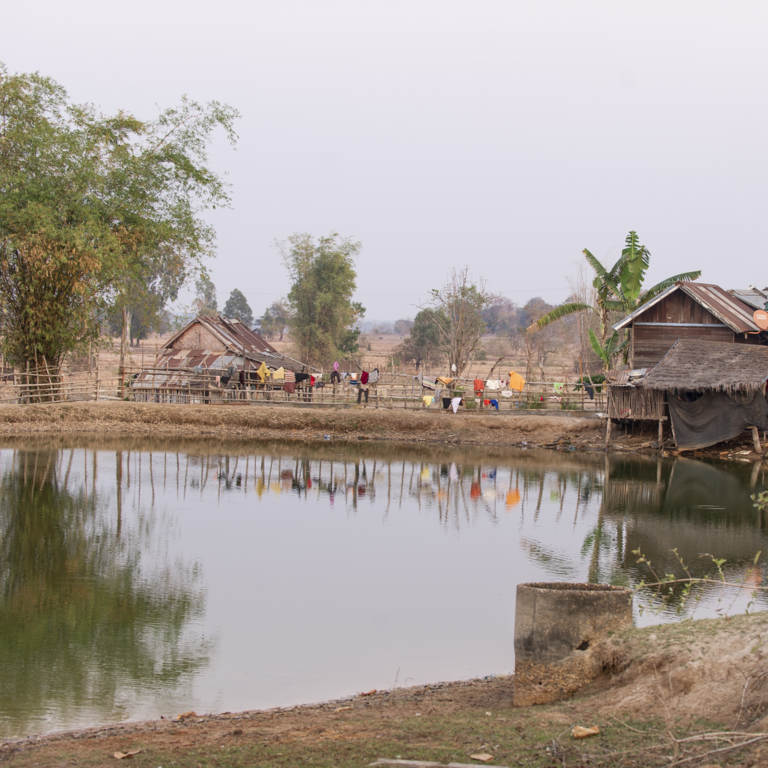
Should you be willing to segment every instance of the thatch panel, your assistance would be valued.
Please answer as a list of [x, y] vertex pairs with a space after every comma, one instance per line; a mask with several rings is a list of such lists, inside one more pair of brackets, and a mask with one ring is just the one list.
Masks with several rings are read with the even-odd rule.
[[664, 392], [648, 391], [642, 386], [609, 386], [609, 393], [608, 416], [613, 419], [646, 420], [660, 420], [664, 415]]
[[712, 342], [681, 338], [643, 380], [643, 388], [652, 391], [680, 390], [697, 391], [754, 392], [761, 388], [768, 377], [768, 346]]

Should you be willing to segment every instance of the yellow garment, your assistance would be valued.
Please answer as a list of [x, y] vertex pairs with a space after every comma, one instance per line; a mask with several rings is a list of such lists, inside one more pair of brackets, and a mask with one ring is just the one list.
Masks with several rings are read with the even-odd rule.
[[264, 362], [262, 362], [261, 366], [257, 369], [256, 373], [259, 377], [262, 384], [270, 374], [269, 370]]
[[509, 388], [522, 392], [525, 385], [525, 381], [523, 377], [513, 371], [509, 372], [510, 379], [509, 384]]
[[510, 491], [506, 494], [506, 501], [505, 505], [508, 510], [520, 503], [521, 499], [521, 495], [518, 489]]
[[429, 407], [432, 403], [435, 397], [431, 396], [425, 396], [422, 398], [426, 407]]
[[283, 367], [282, 366], [276, 370], [272, 375], [273, 380], [284, 380], [285, 376], [285, 371]]
[[446, 385], [446, 386], [450, 386], [453, 383], [454, 379], [449, 377], [437, 377], [437, 379], [436, 380]]

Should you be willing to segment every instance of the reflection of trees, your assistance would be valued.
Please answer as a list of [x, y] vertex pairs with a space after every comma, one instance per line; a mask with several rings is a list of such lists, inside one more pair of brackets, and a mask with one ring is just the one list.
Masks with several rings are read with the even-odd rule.
[[[126, 698], [173, 685], [208, 661], [206, 643], [184, 641], [185, 630], [191, 618], [203, 613], [203, 596], [195, 588], [197, 577], [193, 570], [182, 566], [159, 568], [153, 572], [141, 568], [138, 534], [117, 536], [117, 522], [104, 501], [85, 482], [73, 490], [68, 488], [56, 468], [58, 450], [17, 452], [14, 466], [5, 470], [0, 485], [0, 714], [17, 731], [41, 719], [51, 720], [83, 710], [97, 711], [100, 717], [117, 717]], [[71, 455], [68, 469], [60, 474], [70, 482]], [[118, 462], [118, 479], [123, 464]]]

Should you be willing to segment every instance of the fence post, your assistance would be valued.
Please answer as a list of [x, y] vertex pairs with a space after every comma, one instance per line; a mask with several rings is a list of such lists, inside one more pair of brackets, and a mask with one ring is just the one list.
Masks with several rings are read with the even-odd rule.
[[100, 376], [100, 359], [99, 354], [97, 351], [96, 369], [95, 386], [94, 397], [95, 401], [99, 401]]

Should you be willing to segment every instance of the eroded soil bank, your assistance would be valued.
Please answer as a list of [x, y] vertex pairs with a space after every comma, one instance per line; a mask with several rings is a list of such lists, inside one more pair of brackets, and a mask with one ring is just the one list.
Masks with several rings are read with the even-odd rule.
[[541, 415], [537, 413], [510, 416], [499, 414], [451, 413], [440, 411], [381, 410], [357, 408], [343, 410], [252, 406], [185, 406], [142, 404], [123, 402], [10, 406], [0, 406], [0, 434], [60, 433], [67, 432], [138, 435], [206, 436], [314, 441], [327, 439], [363, 439], [414, 442], [456, 443], [482, 445], [558, 445], [602, 449], [604, 422], [598, 418], [568, 414]]
[[[554, 705], [518, 709], [512, 708], [513, 677], [497, 677], [456, 683], [368, 692], [343, 700], [317, 705], [236, 714], [168, 713], [170, 719], [152, 722], [120, 724], [97, 729], [8, 742], [0, 745], [0, 764], [14, 767], [115, 764], [114, 753], [141, 750], [130, 759], [145, 768], [170, 765], [271, 766], [286, 768], [306, 765], [351, 768], [385, 758], [483, 764], [471, 755], [490, 754], [492, 765], [565, 766], [765, 766], [768, 760], [768, 720], [768, 613], [727, 619], [692, 621], [623, 632], [592, 648], [604, 664], [605, 674], [573, 699]], [[600, 736], [575, 741], [569, 734], [574, 725], [599, 726]]]
[[[15, 405], [0, 406], [0, 435], [75, 433], [95, 433], [106, 436], [159, 436], [275, 439], [288, 441], [361, 440], [488, 446], [533, 446], [578, 450], [605, 450], [605, 421], [594, 414], [532, 411], [522, 414], [460, 412], [456, 414], [440, 410], [385, 410], [354, 408], [344, 410], [237, 405], [197, 406], [111, 402], [92, 403]], [[635, 429], [613, 426], [609, 450], [651, 454], [665, 453], [677, 454], [670, 438], [659, 447], [655, 426], [648, 425], [643, 433], [638, 425]], [[686, 456], [711, 456], [752, 461], [764, 458], [753, 451], [751, 437], [746, 433], [741, 437], [702, 451], [686, 452]]]

